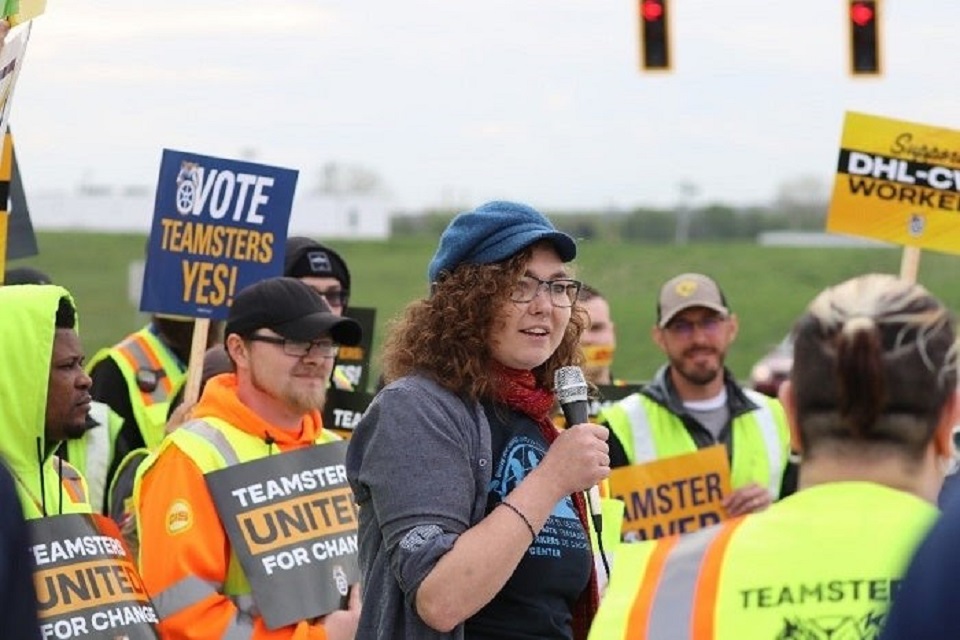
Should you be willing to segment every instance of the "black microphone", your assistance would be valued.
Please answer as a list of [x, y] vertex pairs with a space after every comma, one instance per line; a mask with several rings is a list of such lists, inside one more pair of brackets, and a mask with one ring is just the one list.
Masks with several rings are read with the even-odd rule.
[[[589, 422], [589, 412], [588, 387], [584, 374], [579, 366], [565, 366], [556, 370], [554, 378], [554, 391], [559, 402], [568, 427], [578, 424]], [[601, 532], [602, 522], [599, 489], [595, 484], [587, 493], [587, 500], [595, 528], [598, 534]]]

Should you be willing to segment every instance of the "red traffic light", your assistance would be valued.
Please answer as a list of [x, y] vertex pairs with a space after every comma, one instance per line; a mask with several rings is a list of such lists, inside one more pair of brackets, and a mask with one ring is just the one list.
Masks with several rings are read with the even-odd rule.
[[866, 3], [857, 2], [851, 5], [850, 12], [850, 18], [855, 24], [861, 27], [865, 26], [873, 20], [875, 14], [873, 8]]
[[657, 21], [663, 16], [664, 10], [662, 4], [657, 0], [643, 0], [641, 7], [642, 18], [647, 21]]

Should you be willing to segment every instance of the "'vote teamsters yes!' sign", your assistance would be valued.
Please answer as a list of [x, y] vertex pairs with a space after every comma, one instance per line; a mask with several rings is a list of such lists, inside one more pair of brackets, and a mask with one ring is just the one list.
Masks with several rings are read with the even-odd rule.
[[268, 628], [273, 630], [283, 626], [324, 615], [338, 609], [349, 593], [349, 586], [359, 581], [357, 554], [357, 511], [345, 472], [346, 442], [333, 442], [269, 456], [207, 474], [205, 478], [218, 513], [252, 590], [254, 600]]
[[827, 231], [864, 236], [908, 246], [960, 254], [960, 132], [848, 111], [845, 118], [835, 182], [827, 220]]
[[284, 249], [298, 173], [293, 170], [164, 149], [155, 201], [155, 209], [145, 268], [140, 311], [212, 319], [225, 319], [233, 298], [241, 289], [262, 279], [280, 275], [283, 267]]

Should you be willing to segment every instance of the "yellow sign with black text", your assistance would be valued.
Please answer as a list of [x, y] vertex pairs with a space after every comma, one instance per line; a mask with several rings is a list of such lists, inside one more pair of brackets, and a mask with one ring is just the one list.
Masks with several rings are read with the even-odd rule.
[[653, 462], [614, 469], [610, 476], [610, 491], [613, 497], [625, 503], [623, 538], [629, 541], [655, 539], [679, 533], [689, 533], [724, 520], [727, 516], [721, 501], [731, 492], [729, 464], [725, 447], [721, 445], [705, 448], [693, 453], [661, 459]]
[[845, 118], [835, 182], [827, 220], [827, 231], [868, 237], [902, 245], [960, 254], [960, 131], [952, 130], [848, 111]]

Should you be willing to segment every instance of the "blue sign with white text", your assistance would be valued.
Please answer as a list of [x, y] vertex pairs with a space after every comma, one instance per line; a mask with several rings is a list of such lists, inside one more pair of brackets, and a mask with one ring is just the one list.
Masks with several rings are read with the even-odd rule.
[[282, 274], [285, 242], [298, 173], [294, 170], [164, 149], [155, 201], [155, 209], [144, 274], [140, 311], [212, 319], [225, 319], [234, 296], [243, 288], [260, 280]]

